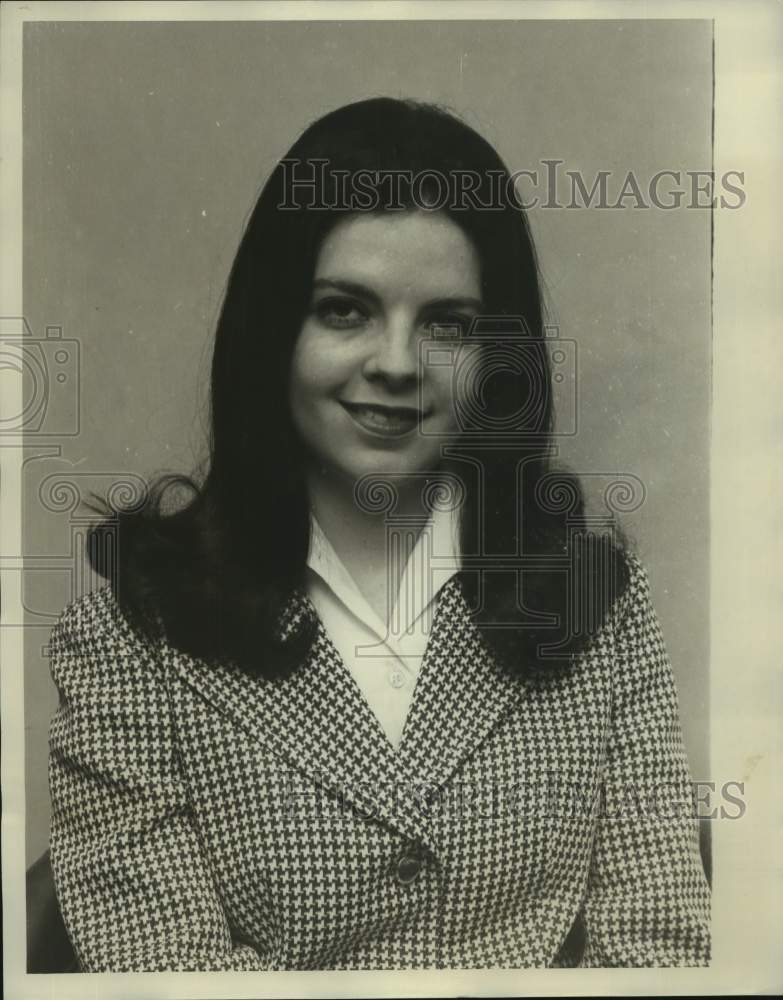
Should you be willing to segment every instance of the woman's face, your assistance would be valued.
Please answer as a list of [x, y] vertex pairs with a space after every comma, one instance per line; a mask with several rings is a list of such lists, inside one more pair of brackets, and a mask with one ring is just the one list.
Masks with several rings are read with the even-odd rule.
[[459, 343], [459, 336], [444, 337], [441, 350], [422, 349], [435, 335], [436, 326], [468, 330], [471, 319], [481, 311], [480, 259], [472, 243], [459, 227], [444, 214], [414, 213], [353, 215], [338, 223], [325, 239], [316, 264], [311, 301], [295, 348], [290, 385], [290, 401], [294, 422], [317, 469], [352, 484], [365, 473], [409, 474], [438, 467], [444, 437], [457, 431], [456, 390], [455, 368], [466, 361], [465, 353], [478, 349], [473, 345]]

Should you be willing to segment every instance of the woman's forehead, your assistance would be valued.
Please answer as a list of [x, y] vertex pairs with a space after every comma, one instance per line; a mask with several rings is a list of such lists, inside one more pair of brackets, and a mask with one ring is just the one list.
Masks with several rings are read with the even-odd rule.
[[475, 247], [460, 227], [444, 213], [406, 212], [353, 215], [338, 223], [323, 242], [316, 265], [315, 278], [323, 280], [332, 278], [359, 284], [369, 284], [375, 291], [408, 289], [435, 296], [468, 295], [480, 296], [480, 261]]

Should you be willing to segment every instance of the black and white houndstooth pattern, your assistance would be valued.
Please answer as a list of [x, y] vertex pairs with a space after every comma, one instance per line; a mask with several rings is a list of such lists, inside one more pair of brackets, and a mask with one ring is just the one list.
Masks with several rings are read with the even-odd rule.
[[[51, 634], [51, 670], [61, 698], [50, 732], [51, 854], [60, 907], [81, 965], [87, 971], [504, 968], [566, 964], [560, 948], [578, 913], [586, 929], [585, 966], [705, 965], [709, 959], [709, 893], [700, 862], [672, 675], [641, 562], [632, 556], [632, 583], [614, 617], [566, 673], [553, 680], [516, 680], [498, 668], [479, 638], [455, 578], [444, 587], [400, 748], [394, 750], [321, 625], [315, 647], [303, 669], [283, 681], [254, 680], [229, 664], [211, 665], [137, 636], [120, 613], [108, 587], [68, 605]], [[315, 614], [306, 596], [294, 597], [289, 615]]]

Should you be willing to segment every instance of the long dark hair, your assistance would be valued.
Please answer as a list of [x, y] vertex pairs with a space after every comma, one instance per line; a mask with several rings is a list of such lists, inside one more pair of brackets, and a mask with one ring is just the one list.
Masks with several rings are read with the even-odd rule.
[[[621, 534], [588, 531], [580, 482], [552, 465], [553, 401], [537, 263], [525, 213], [515, 199], [507, 168], [491, 145], [457, 117], [437, 106], [379, 97], [336, 109], [311, 125], [272, 172], [247, 223], [230, 274], [217, 327], [212, 365], [209, 458], [202, 482], [185, 475], [159, 477], [137, 509], [117, 511], [96, 497], [93, 507], [109, 519], [93, 530], [90, 558], [95, 571], [111, 577], [119, 605], [136, 625], [198, 658], [227, 658], [258, 675], [271, 676], [297, 668], [312, 641], [316, 623], [305, 615], [281, 640], [278, 630], [292, 593], [303, 588], [310, 535], [309, 504], [303, 472], [303, 448], [289, 412], [288, 387], [294, 345], [308, 305], [318, 251], [328, 230], [358, 205], [345, 202], [345, 179], [362, 175], [365, 210], [405, 211], [435, 206], [450, 216], [471, 239], [480, 257], [483, 300], [493, 321], [477, 324], [471, 335], [483, 339], [480, 419], [465, 418], [464, 432], [447, 459], [466, 487], [460, 521], [462, 552], [471, 557], [457, 578], [488, 647], [509, 669], [523, 671], [562, 663], [584, 648], [628, 582]], [[99, 537], [110, 521], [118, 537], [119, 566], [107, 567]], [[188, 487], [190, 499], [173, 512], [165, 509], [164, 494], [174, 485]], [[473, 177], [444, 198], [440, 180]], [[517, 364], [496, 364], [511, 343], [517, 344]], [[590, 606], [590, 623], [575, 625], [574, 609]], [[511, 564], [520, 555], [528, 560], [523, 572]]]

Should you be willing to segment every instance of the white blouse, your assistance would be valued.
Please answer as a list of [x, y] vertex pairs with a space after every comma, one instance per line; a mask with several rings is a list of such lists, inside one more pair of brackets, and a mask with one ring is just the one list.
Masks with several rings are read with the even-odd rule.
[[410, 550], [387, 624], [370, 606], [313, 515], [310, 551], [308, 557], [307, 592], [328, 634], [393, 746], [398, 747], [426, 647], [440, 590], [459, 569], [458, 520], [453, 512], [436, 511], [426, 523], [415, 541], [415, 529], [402, 529], [390, 546], [391, 555], [403, 561]]

